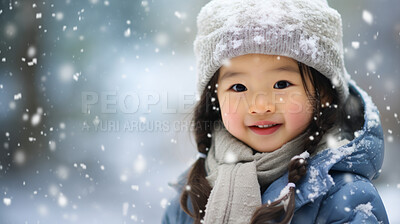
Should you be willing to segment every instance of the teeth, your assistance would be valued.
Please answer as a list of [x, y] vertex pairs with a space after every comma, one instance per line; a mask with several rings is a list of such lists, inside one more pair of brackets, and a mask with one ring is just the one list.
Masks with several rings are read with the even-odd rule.
[[273, 124], [269, 125], [257, 125], [258, 128], [268, 128], [276, 125], [277, 124]]

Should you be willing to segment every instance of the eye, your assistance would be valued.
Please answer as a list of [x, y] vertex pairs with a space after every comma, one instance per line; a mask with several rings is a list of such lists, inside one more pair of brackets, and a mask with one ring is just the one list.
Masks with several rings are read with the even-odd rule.
[[246, 91], [247, 89], [244, 85], [240, 84], [235, 84], [230, 88], [237, 92], [239, 92]]
[[292, 85], [290, 82], [284, 80], [280, 80], [282, 81], [279, 81], [274, 84], [274, 88], [277, 89], [283, 89], [288, 87]]

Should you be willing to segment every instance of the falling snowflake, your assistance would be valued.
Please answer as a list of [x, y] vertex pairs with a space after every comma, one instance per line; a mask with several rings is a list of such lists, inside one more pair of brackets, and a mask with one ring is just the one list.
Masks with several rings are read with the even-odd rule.
[[166, 208], [166, 207], [168, 204], [168, 200], [164, 198], [160, 201], [160, 204], [162, 208]]
[[225, 156], [224, 160], [225, 162], [230, 164], [232, 163], [236, 163], [237, 159], [237, 155], [233, 152], [232, 151], [228, 151]]
[[357, 41], [353, 41], [351, 44], [354, 49], [358, 49], [360, 47], [360, 43]]
[[59, 196], [57, 202], [58, 200], [58, 205], [61, 207], [66, 207], [68, 203], [68, 199], [61, 193]]
[[363, 10], [362, 17], [365, 22], [369, 25], [372, 25], [373, 21], [373, 16], [369, 11], [365, 10]]
[[14, 100], [18, 100], [22, 98], [22, 94], [20, 93], [14, 95]]
[[128, 28], [124, 31], [124, 36], [126, 37], [130, 37], [131, 35], [131, 30], [132, 29]]
[[10, 198], [3, 198], [3, 201], [4, 205], [9, 206], [10, 206], [12, 201], [11, 200]]
[[137, 159], [135, 160], [133, 165], [135, 172], [140, 174], [141, 173], [145, 170], [146, 166], [146, 161], [144, 157], [142, 155], [138, 155]]

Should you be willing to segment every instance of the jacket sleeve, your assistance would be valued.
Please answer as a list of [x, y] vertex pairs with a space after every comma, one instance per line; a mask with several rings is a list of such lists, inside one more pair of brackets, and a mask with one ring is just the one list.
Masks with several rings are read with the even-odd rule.
[[336, 181], [335, 186], [327, 194], [321, 205], [317, 218], [316, 223], [349, 223], [353, 224], [360, 223], [389, 223], [383, 203], [376, 189], [368, 179], [354, 174], [341, 174], [342, 177], [334, 178]]
[[[193, 219], [182, 210], [180, 204], [180, 194], [177, 194], [170, 202], [162, 218], [162, 224], [189, 224], [193, 223]], [[189, 206], [189, 209], [191, 209], [191, 206]]]
[[[186, 183], [188, 174], [191, 168], [187, 168], [178, 178], [176, 182], [167, 184], [173, 188], [177, 191], [177, 193], [169, 202], [165, 212], [162, 218], [162, 224], [189, 224], [193, 223], [193, 219], [187, 214], [183, 211], [180, 205], [180, 196], [183, 189], [183, 187]], [[187, 203], [188, 207], [191, 212], [192, 208], [191, 203]]]
[[179, 207], [178, 208], [179, 204], [178, 202], [177, 204], [176, 195], [169, 203], [167, 208], [166, 209], [162, 219], [162, 224], [173, 224], [178, 223], [178, 212], [180, 208]]

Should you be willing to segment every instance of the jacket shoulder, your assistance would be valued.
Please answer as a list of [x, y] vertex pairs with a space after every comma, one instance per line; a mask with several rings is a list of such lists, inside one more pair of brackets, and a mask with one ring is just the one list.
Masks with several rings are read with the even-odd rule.
[[368, 179], [362, 176], [346, 172], [331, 172], [331, 175], [335, 184], [331, 188], [324, 197], [320, 205], [320, 208], [317, 216], [316, 223], [388, 223], [387, 215], [382, 201], [376, 189]]
[[[178, 194], [170, 200], [168, 204], [168, 206], [165, 211], [162, 220], [161, 224], [192, 224], [193, 220], [189, 215], [185, 213], [181, 207], [180, 202], [180, 194]], [[191, 206], [188, 208], [191, 209]]]

